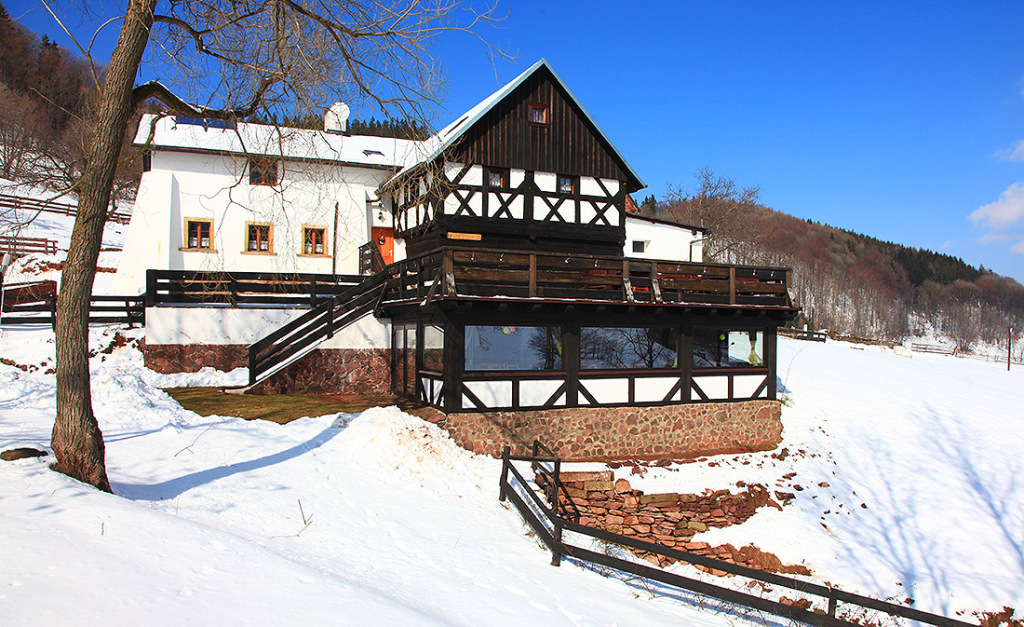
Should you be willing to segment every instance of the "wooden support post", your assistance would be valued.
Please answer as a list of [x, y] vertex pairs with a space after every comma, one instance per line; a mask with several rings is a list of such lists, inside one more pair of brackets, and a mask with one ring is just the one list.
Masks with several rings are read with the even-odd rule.
[[553, 527], [553, 531], [552, 536], [553, 540], [551, 565], [556, 567], [560, 566], [562, 539], [562, 528], [561, 519], [557, 515], [551, 520]]
[[658, 303], [662, 303], [663, 299], [658, 278], [658, 267], [657, 262], [651, 262], [650, 276], [652, 285], [652, 292], [653, 300]]
[[315, 276], [310, 279], [310, 307], [314, 309], [317, 305], [316, 298], [316, 280]]
[[729, 266], [729, 305], [736, 305], [736, 270], [735, 266]]
[[630, 264], [628, 259], [624, 257], [622, 264], [622, 278], [624, 294], [627, 301], [631, 302], [635, 301], [633, 290], [630, 279]]
[[507, 481], [510, 450], [509, 445], [502, 448], [502, 468], [499, 483], [499, 501], [506, 501], [506, 496], [505, 492], [507, 485]]
[[327, 331], [326, 338], [330, 339], [334, 336], [335, 313], [335, 299], [331, 298], [328, 302], [329, 304], [327, 312]]
[[537, 296], [537, 259], [535, 253], [530, 253], [529, 258], [529, 297], [533, 298]]
[[157, 271], [153, 269], [148, 269], [146, 272], [146, 287], [144, 307], [151, 307], [155, 306], [157, 286]]
[[443, 262], [445, 281], [445, 296], [451, 297], [456, 295], [457, 291], [455, 281], [454, 272], [453, 251], [450, 249], [446, 249], [443, 254]]
[[249, 386], [255, 385], [256, 381], [256, 351], [250, 347], [248, 357], [249, 382]]
[[837, 601], [833, 593], [833, 589], [830, 586], [828, 597], [828, 616], [835, 619], [837, 607]]

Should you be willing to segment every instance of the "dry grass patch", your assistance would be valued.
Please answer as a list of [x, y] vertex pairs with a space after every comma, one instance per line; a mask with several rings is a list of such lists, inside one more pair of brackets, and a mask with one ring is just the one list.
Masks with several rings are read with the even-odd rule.
[[194, 387], [190, 388], [168, 388], [164, 390], [183, 407], [204, 417], [212, 415], [232, 416], [250, 420], [260, 419], [285, 424], [299, 418], [337, 413], [358, 413], [372, 407], [397, 404], [394, 397], [372, 397], [360, 396], [346, 397], [338, 395], [304, 395], [292, 394], [270, 395], [253, 395], [226, 393], [222, 388]]

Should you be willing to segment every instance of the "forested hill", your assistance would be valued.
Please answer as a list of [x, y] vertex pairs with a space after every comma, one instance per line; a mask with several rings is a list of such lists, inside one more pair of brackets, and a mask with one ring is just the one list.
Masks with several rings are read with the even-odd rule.
[[879, 240], [873, 237], [795, 217], [757, 203], [757, 189], [743, 189], [707, 170], [698, 174], [698, 188], [691, 193], [673, 191], [664, 202], [649, 197], [640, 204], [642, 214], [706, 227], [710, 231], [705, 246], [706, 260], [790, 267], [793, 271], [792, 291], [803, 312], [794, 323], [862, 337], [899, 341], [936, 332], [955, 341], [962, 351], [984, 344], [1005, 346], [1008, 325], [1020, 330], [1024, 322], [1024, 288], [1017, 281], [971, 265], [954, 256]]

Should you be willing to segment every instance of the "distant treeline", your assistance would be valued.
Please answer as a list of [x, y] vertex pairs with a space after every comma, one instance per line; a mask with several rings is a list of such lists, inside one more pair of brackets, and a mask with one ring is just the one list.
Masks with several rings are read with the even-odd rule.
[[715, 178], [712, 173], [703, 173], [700, 187], [691, 193], [673, 192], [665, 202], [648, 197], [640, 203], [641, 213], [708, 228], [706, 249], [716, 261], [788, 267], [794, 269], [791, 288], [802, 313], [793, 323], [850, 335], [899, 341], [928, 332], [929, 327], [953, 339], [963, 351], [980, 342], [1005, 345], [1008, 325], [1020, 330], [1024, 322], [1024, 288], [1017, 281], [971, 265], [954, 256], [888, 242], [862, 234], [798, 218], [756, 203], [756, 190], [740, 190], [728, 179]]
[[[359, 135], [405, 139], [424, 140], [430, 136], [429, 131], [421, 124], [415, 121], [403, 120], [387, 120], [379, 121], [375, 118], [366, 121], [353, 118], [348, 121], [348, 134], [353, 135]], [[286, 127], [319, 130], [324, 129], [324, 115], [310, 114], [277, 117], [273, 115], [253, 115], [246, 119], [247, 122], [263, 124], [280, 125]]]
[[[0, 176], [10, 179], [31, 177], [32, 173], [41, 168], [52, 174], [54, 169], [66, 168], [75, 147], [83, 144], [82, 114], [93, 91], [95, 83], [87, 64], [44, 36], [40, 38], [10, 17], [6, 8], [0, 3], [0, 127]], [[100, 75], [104, 68], [98, 67], [95, 71]]]

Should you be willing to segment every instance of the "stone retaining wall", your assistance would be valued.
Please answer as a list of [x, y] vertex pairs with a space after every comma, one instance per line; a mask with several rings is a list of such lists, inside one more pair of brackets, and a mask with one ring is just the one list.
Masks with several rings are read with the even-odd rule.
[[534, 440], [539, 440], [566, 461], [682, 458], [695, 456], [772, 449], [782, 440], [781, 404], [771, 399], [728, 403], [699, 403], [652, 407], [579, 408], [530, 411], [450, 414], [438, 421], [460, 446], [477, 453], [498, 456], [504, 446], [510, 446], [514, 454], [527, 454]]
[[387, 349], [319, 349], [311, 352], [262, 381], [249, 390], [249, 394], [344, 394], [377, 396], [389, 394], [391, 385], [390, 368], [391, 351]]
[[224, 371], [229, 371], [239, 367], [247, 367], [248, 347], [244, 345], [215, 345], [193, 344], [182, 345], [170, 344], [155, 345], [147, 343], [144, 349], [144, 362], [147, 367], [157, 372], [167, 374], [183, 372], [196, 372], [205, 367], [210, 367]]

